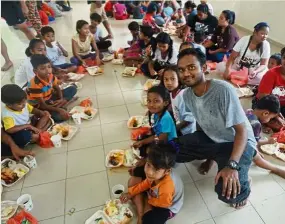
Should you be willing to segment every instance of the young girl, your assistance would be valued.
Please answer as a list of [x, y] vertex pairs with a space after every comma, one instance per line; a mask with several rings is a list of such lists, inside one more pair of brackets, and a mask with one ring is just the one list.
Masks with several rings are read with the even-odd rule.
[[129, 18], [129, 14], [127, 12], [126, 6], [123, 4], [118, 3], [117, 1], [113, 1], [113, 17], [117, 20], [124, 20]]
[[[178, 52], [174, 49], [173, 45], [173, 41], [169, 35], [169, 34], [163, 32], [158, 34], [156, 38], [157, 46], [153, 49], [152, 54], [151, 60], [146, 64], [143, 64], [141, 70], [142, 68], [142, 71], [145, 75], [150, 77], [154, 77], [158, 75], [161, 76], [163, 72], [163, 69], [168, 65], [175, 65], [177, 62], [177, 58]], [[149, 53], [148, 51], [149, 56], [151, 55], [150, 51]]]
[[40, 39], [32, 39], [29, 44], [28, 48], [26, 49], [25, 53], [27, 57], [16, 71], [15, 76], [15, 84], [16, 84], [22, 88], [35, 76], [34, 72], [33, 67], [30, 61], [30, 57], [35, 54], [41, 54], [46, 55], [46, 48], [44, 42]]
[[145, 51], [149, 46], [155, 47], [156, 45], [156, 41], [154, 37], [153, 36], [153, 31], [151, 27], [147, 26], [141, 26], [140, 29], [139, 36], [139, 40], [135, 43], [129, 48], [125, 51], [124, 56], [124, 64], [127, 66], [137, 66], [144, 61]]
[[176, 128], [178, 135], [185, 135], [191, 133], [193, 133], [196, 129], [196, 124], [195, 119], [192, 113], [190, 112], [186, 112], [185, 105], [183, 98], [184, 89], [179, 79], [177, 67], [175, 66], [170, 66], [165, 69], [164, 70], [162, 78], [162, 83], [165, 88], [170, 92], [171, 105], [171, 109], [176, 123]]
[[142, 22], [143, 24], [143, 25], [152, 27], [152, 28], [154, 32], [154, 33], [158, 33], [162, 30], [156, 23], [154, 18], [156, 15], [157, 9], [155, 5], [152, 5], [150, 4], [147, 9], [147, 12], [144, 17]]
[[[138, 220], [137, 224], [165, 224], [167, 220], [173, 218], [180, 210], [182, 208], [184, 196], [183, 183], [180, 177], [171, 169], [175, 166], [176, 154], [177, 151], [173, 144], [158, 143], [156, 144], [152, 144], [148, 149], [148, 157], [144, 169], [146, 179], [142, 180], [141, 178], [131, 177], [128, 184], [129, 186], [128, 191], [129, 192], [121, 195], [120, 200], [124, 203], [131, 199], [137, 208]], [[148, 195], [143, 194], [144, 192]]]
[[[96, 42], [93, 35], [90, 33], [89, 28], [89, 23], [84, 20], [78, 20], [76, 24], [76, 29], [77, 33], [72, 39], [72, 49], [74, 57], [70, 58], [71, 63], [77, 65], [82, 65], [86, 66], [84, 59], [91, 58], [92, 60], [96, 59], [96, 64], [99, 65], [101, 64], [100, 55], [100, 53], [97, 47]], [[96, 54], [91, 53], [90, 48], [91, 43], [95, 50]]]

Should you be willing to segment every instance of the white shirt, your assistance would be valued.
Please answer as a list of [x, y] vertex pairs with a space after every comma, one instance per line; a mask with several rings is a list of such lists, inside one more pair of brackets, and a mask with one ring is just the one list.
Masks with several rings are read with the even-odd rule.
[[191, 111], [186, 111], [185, 105], [185, 101], [183, 99], [183, 94], [185, 90], [186, 89], [182, 89], [175, 97], [174, 99], [170, 93], [171, 103], [173, 114], [177, 125], [178, 124], [182, 122], [180, 121], [187, 121], [191, 123], [186, 127], [182, 129], [181, 130], [182, 134], [184, 135], [195, 132], [196, 130], [196, 121]]
[[209, 3], [207, 3], [208, 9], [209, 9], [209, 13], [212, 15], [214, 15], [214, 11], [213, 6]]
[[[252, 66], [252, 68], [255, 68], [259, 66], [261, 64], [259, 63], [261, 59], [269, 59], [270, 57], [270, 46], [269, 42], [265, 40], [263, 43], [263, 45], [261, 55], [260, 52], [256, 50], [252, 51], [248, 48], [247, 50], [244, 58], [243, 61], [246, 61], [256, 66]], [[250, 36], [244, 36], [237, 42], [233, 49], [234, 51], [239, 53], [239, 55], [236, 59], [234, 64], [239, 65], [241, 59], [248, 45], [250, 38]]]
[[16, 70], [15, 77], [15, 84], [16, 84], [21, 87], [21, 88], [35, 76], [35, 74], [33, 70], [33, 66], [32, 65], [29, 57], [28, 57], [21, 63], [20, 67]]
[[63, 53], [59, 47], [57, 46], [55, 42], [53, 42], [52, 45], [54, 47], [50, 47], [46, 46], [47, 55], [45, 55], [49, 58], [53, 65], [61, 65], [66, 63], [66, 59], [63, 55]]
[[173, 48], [172, 56], [169, 60], [168, 55], [168, 53], [164, 60], [162, 57], [161, 52], [158, 48], [157, 48], [155, 52], [155, 55], [153, 59], [154, 61], [156, 60], [160, 62], [167, 62], [171, 64], [176, 64], [178, 59], [177, 60], [178, 52]]
[[93, 33], [96, 42], [99, 42], [100, 40], [101, 39], [98, 37], [103, 37], [103, 33], [101, 28], [100, 27], [96, 27], [96, 31], [94, 35]]

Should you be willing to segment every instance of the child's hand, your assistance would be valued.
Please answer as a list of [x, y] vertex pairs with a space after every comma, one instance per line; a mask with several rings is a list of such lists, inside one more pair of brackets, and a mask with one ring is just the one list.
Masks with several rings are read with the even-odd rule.
[[120, 201], [123, 203], [127, 203], [131, 198], [130, 194], [128, 193], [123, 193], [120, 197]]
[[40, 117], [42, 117], [46, 116], [51, 117], [51, 114], [47, 111], [41, 111]]
[[58, 112], [62, 119], [67, 120], [71, 117], [70, 116], [68, 112], [63, 109], [60, 108]]
[[264, 126], [262, 128], [263, 133], [268, 134], [272, 134], [273, 132], [273, 130], [271, 128]]
[[143, 146], [143, 141], [138, 141], [134, 143], [133, 146], [135, 148], [139, 148]]
[[161, 76], [162, 76], [162, 75], [164, 71], [164, 69], [162, 69], [158, 71], [158, 75]]
[[268, 140], [268, 144], [275, 144], [277, 141], [277, 139], [275, 138], [270, 137]]
[[151, 56], [152, 50], [152, 48], [150, 44], [145, 50], [145, 52], [147, 56]]
[[40, 133], [41, 131], [41, 130], [31, 125], [27, 128], [29, 129], [36, 134]]

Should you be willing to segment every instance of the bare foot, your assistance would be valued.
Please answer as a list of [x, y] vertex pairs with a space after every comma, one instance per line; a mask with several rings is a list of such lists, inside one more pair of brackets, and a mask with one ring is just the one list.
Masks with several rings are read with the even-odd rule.
[[202, 163], [198, 169], [198, 172], [202, 175], [206, 175], [209, 171], [213, 165], [214, 161], [213, 160], [209, 160], [207, 159], [206, 161]]
[[237, 209], [241, 209], [246, 206], [248, 199], [245, 199], [244, 201], [234, 204], [230, 205], [233, 207]]
[[1, 68], [1, 71], [8, 71], [13, 65], [12, 61], [10, 61], [6, 62]]
[[279, 176], [280, 176], [280, 177], [285, 179], [285, 169], [279, 168], [279, 167], [275, 169], [277, 170], [272, 170], [271, 172]]

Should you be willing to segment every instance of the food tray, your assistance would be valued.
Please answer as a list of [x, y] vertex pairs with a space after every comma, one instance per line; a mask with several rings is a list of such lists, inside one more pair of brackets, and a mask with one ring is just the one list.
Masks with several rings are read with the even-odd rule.
[[240, 88], [236, 88], [237, 93], [239, 98], [246, 97], [250, 97], [254, 95], [254, 93], [250, 88], [246, 87], [242, 87]]
[[81, 79], [85, 76], [84, 74], [70, 73], [67, 74], [69, 78], [69, 80], [73, 81], [77, 81]]
[[65, 89], [73, 85], [76, 86], [77, 90], [82, 89], [83, 86], [82, 83], [78, 82], [71, 82], [69, 83], [64, 83], [60, 85], [61, 90], [62, 89]]
[[[109, 221], [109, 217], [101, 210], [99, 210], [93, 214], [90, 218], [85, 221], [85, 224], [112, 224], [110, 220]], [[102, 219], [97, 221], [95, 220], [100, 219], [100, 218]]]
[[[128, 204], [123, 204], [117, 199], [113, 200], [111, 200], [106, 202], [106, 204], [103, 209], [103, 211], [110, 220], [112, 224], [125, 224], [130, 223], [131, 219], [133, 218], [133, 214], [129, 207], [128, 208]], [[108, 216], [107, 208], [108, 204], [112, 203], [116, 204], [116, 208], [118, 209], [119, 214], [110, 216], [109, 214]], [[128, 213], [130, 217], [128, 217], [123, 214]]]
[[113, 64], [118, 65], [122, 65], [123, 63], [123, 59], [113, 59], [112, 62]]
[[264, 153], [270, 155], [274, 155], [277, 150], [279, 149], [278, 144], [279, 143], [274, 143], [276, 144], [268, 144], [260, 146], [260, 150]]
[[154, 86], [156, 86], [160, 84], [160, 80], [152, 79], [148, 79], [144, 85], [144, 90], [147, 91]]
[[68, 113], [73, 114], [77, 112], [81, 114], [81, 118], [85, 120], [92, 120], [95, 116], [97, 114], [98, 110], [94, 108], [90, 108], [91, 110], [91, 114], [93, 115], [89, 116], [84, 113], [84, 110], [87, 108], [79, 106], [76, 106]]
[[[60, 133], [62, 140], [68, 141], [72, 139], [75, 134], [77, 133], [78, 129], [76, 126], [74, 126], [67, 124], [57, 124], [48, 129], [48, 131], [52, 136], [54, 135], [58, 135], [56, 134]], [[69, 132], [68, 136], [64, 137], [62, 137], [62, 135], [61, 131], [58, 132], [54, 129], [56, 129], [56, 126], [62, 126], [68, 129], [69, 131]]]
[[[5, 221], [11, 218], [12, 217], [13, 217], [16, 212], [18, 208], [18, 206], [16, 202], [14, 201], [2, 201], [1, 204], [1, 220], [4, 221]], [[12, 211], [6, 216], [3, 215], [4, 210], [8, 207], [12, 207]]]
[[[127, 167], [131, 168], [129, 167], [134, 167], [136, 164], [138, 160], [137, 161], [137, 157], [138, 159], [142, 157], [139, 156], [139, 150], [137, 150], [133, 148], [129, 149], [127, 149], [125, 150], [124, 161], [123, 166]], [[128, 162], [126, 158], [128, 154], [129, 154], [131, 158], [131, 162]]]
[[[145, 117], [141, 116], [133, 116], [131, 117], [130, 117], [127, 123], [127, 127], [131, 129], [136, 129], [141, 127], [143, 122], [143, 118]], [[137, 125], [136, 127], [132, 126], [131, 123], [133, 119], [136, 119], [138, 124]]]
[[108, 62], [113, 60], [114, 59], [114, 55], [112, 54], [110, 55], [105, 55], [102, 60], [104, 62]]
[[136, 73], [137, 68], [135, 67], [125, 67], [124, 71], [122, 72], [122, 76], [125, 77], [134, 77]]
[[89, 75], [94, 76], [95, 76], [103, 74], [103, 69], [97, 66], [93, 66], [91, 67], [87, 67], [86, 70], [88, 71]]
[[[9, 168], [13, 170], [14, 172], [17, 169], [21, 169], [25, 171], [26, 172], [23, 176], [19, 177], [16, 181], [10, 184], [6, 184], [6, 183], [1, 177], [1, 181], [2, 185], [7, 186], [5, 187], [10, 187], [14, 185], [22, 179], [30, 170], [27, 166], [23, 165], [24, 164], [17, 163], [13, 160], [6, 158], [8, 159], [4, 159], [1, 163], [1, 174], [2, 172], [2, 168], [8, 167]], [[9, 166], [4, 164], [8, 164], [9, 162], [13, 163], [13, 166]]]
[[276, 151], [275, 152], [275, 156], [279, 159], [285, 162], [285, 144], [279, 143], [278, 142], [278, 147]]
[[[107, 154], [105, 164], [105, 166], [109, 168], [113, 168], [122, 166], [124, 161], [124, 152], [125, 154], [124, 150], [118, 150], [116, 149], [111, 151]], [[123, 157], [123, 158], [119, 164], [115, 166], [109, 163], [111, 162], [109, 162], [111, 155], [114, 153], [121, 153]]]

